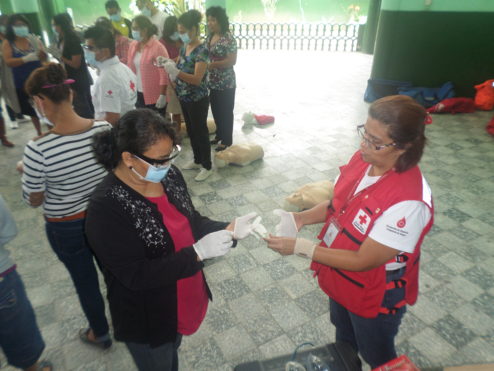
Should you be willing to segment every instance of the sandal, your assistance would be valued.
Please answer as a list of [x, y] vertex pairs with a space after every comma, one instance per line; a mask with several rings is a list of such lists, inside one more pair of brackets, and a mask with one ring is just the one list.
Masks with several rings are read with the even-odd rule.
[[228, 148], [229, 146], [223, 144], [219, 144], [215, 149], [215, 152], [219, 152], [224, 150]]
[[45, 368], [49, 368], [49, 371], [53, 371], [54, 370], [54, 366], [53, 365], [50, 361], [44, 360], [43, 361], [39, 361], [37, 367], [36, 371], [46, 371]]
[[210, 144], [217, 144], [221, 141], [220, 140], [219, 138], [215, 138], [209, 142], [211, 143]]
[[112, 345], [112, 341], [108, 334], [102, 337], [104, 339], [98, 340], [90, 340], [88, 336], [89, 332], [91, 329], [89, 328], [79, 329], [79, 337], [82, 342], [99, 348], [105, 350], [111, 347]]

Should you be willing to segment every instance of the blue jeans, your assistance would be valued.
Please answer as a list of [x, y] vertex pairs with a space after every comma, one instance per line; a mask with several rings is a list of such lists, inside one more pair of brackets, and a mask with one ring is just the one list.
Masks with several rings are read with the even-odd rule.
[[148, 344], [141, 344], [129, 342], [125, 343], [139, 371], [178, 371], [178, 355], [177, 351], [181, 343], [182, 338], [182, 334], [177, 334], [176, 341], [167, 343], [155, 348], [151, 348]]
[[98, 277], [92, 254], [85, 236], [85, 219], [63, 222], [46, 222], [46, 233], [51, 246], [59, 259], [65, 266], [69, 272], [75, 287], [82, 308], [91, 328], [98, 340], [104, 340], [108, 334], [109, 328], [105, 313], [105, 308], [103, 298], [100, 291]]
[[[398, 332], [402, 317], [406, 311], [406, 306], [401, 307], [396, 314], [380, 314], [375, 318], [365, 318], [352, 313], [330, 298], [330, 319], [336, 328], [336, 341], [341, 341], [349, 343], [373, 369], [397, 357], [394, 343], [394, 339]], [[386, 291], [382, 305], [387, 308], [391, 308], [397, 303], [403, 299], [405, 292], [403, 287]], [[387, 277], [388, 282], [399, 278], [404, 273], [401, 271]]]
[[22, 280], [15, 270], [0, 278], [0, 345], [4, 352], [10, 365], [18, 368], [25, 369], [37, 362], [45, 347], [45, 345], [36, 322], [34, 311], [28, 298]]

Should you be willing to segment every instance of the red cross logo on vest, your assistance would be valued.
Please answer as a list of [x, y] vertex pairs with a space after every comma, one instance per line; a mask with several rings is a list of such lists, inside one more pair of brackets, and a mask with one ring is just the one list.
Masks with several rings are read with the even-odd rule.
[[133, 81], [131, 79], [130, 84], [130, 88], [134, 93], [135, 91], [135, 85]]
[[370, 224], [371, 219], [367, 212], [362, 209], [360, 209], [356, 215], [352, 223], [356, 230], [365, 235], [367, 231], [367, 229]]

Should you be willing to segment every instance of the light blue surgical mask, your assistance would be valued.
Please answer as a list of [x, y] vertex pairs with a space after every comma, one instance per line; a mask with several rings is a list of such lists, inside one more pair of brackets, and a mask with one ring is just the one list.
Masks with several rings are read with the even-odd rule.
[[184, 34], [179, 34], [179, 36], [183, 43], [186, 44], [190, 43], [191, 40], [188, 34], [189, 33], [182, 33]]
[[142, 15], [146, 16], [147, 17], [151, 17], [152, 13], [151, 14], [151, 10], [146, 7], [144, 7], [141, 11]]
[[13, 30], [15, 35], [18, 37], [25, 37], [29, 36], [29, 28], [26, 26], [13, 26]]
[[173, 41], [176, 41], [180, 39], [180, 36], [178, 32], [173, 33], [169, 38]]
[[84, 50], [85, 57], [87, 64], [88, 64], [94, 67], [97, 67], [99, 63], [95, 58], [95, 52], [85, 49]]
[[140, 32], [141, 31], [132, 30], [132, 35], [133, 39], [137, 41], [141, 41], [142, 39]]
[[151, 182], [156, 183], [160, 183], [167, 175], [169, 171], [171, 166], [170, 164], [163, 166], [158, 167], [154, 166], [139, 158], [140, 157], [133, 155], [137, 158], [145, 163], [149, 165], [147, 172], [145, 176], [140, 175], [135, 169], [131, 167], [131, 170], [141, 179]]
[[116, 13], [109, 16], [109, 17], [111, 21], [118, 22], [121, 20], [121, 16], [120, 13]]
[[52, 26], [52, 30], [53, 32], [57, 37], [58, 39], [59, 35], [59, 34], [55, 26]]
[[0, 25], [0, 33], [5, 34], [6, 34], [6, 26], [4, 25]]

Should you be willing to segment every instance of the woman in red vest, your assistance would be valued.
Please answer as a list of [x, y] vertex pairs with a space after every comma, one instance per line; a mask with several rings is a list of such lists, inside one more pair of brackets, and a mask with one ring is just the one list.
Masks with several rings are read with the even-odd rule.
[[[336, 340], [350, 343], [373, 369], [396, 357], [394, 340], [407, 304], [414, 305], [418, 292], [418, 274], [420, 247], [424, 237], [433, 225], [433, 208], [431, 191], [417, 165], [421, 158], [426, 140], [424, 133], [426, 114], [425, 109], [408, 96], [390, 96], [375, 101], [370, 107], [367, 122], [357, 128], [362, 139], [360, 147], [347, 164], [340, 168], [340, 174], [336, 180], [333, 200], [322, 203], [309, 210], [297, 213], [281, 212], [278, 237], [272, 236], [266, 239], [269, 247], [283, 255], [297, 254], [312, 260], [311, 268], [317, 277], [321, 288], [330, 298], [330, 318], [336, 329]], [[318, 244], [303, 238], [297, 238], [296, 234], [303, 226], [316, 223], [325, 223], [318, 237]]]

